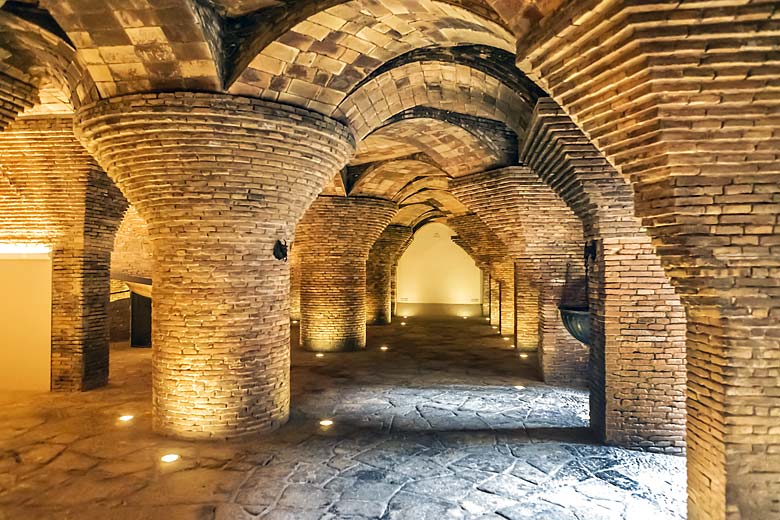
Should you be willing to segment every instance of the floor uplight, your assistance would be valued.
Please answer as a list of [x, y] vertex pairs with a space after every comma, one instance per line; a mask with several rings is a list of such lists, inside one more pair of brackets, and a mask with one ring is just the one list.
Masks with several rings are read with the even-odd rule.
[[327, 427], [333, 425], [333, 421], [329, 419], [324, 419], [319, 421], [319, 425]]
[[325, 356], [324, 355], [323, 353], [318, 353], [314, 355], [316, 356], [315, 357], [321, 358]]
[[127, 422], [131, 421], [134, 417], [133, 415], [123, 415], [119, 417], [119, 420], [123, 422]]
[[517, 390], [524, 390], [526, 387], [522, 385], [516, 385], [513, 387]]
[[177, 454], [173, 453], [169, 453], [162, 456], [160, 460], [165, 463], [171, 463], [177, 461], [181, 457]]
[[293, 320], [292, 323], [294, 324], [298, 324], [298, 320]]
[[509, 341], [511, 339], [508, 337], [503, 337], [502, 339], [505, 341]]
[[521, 353], [519, 356], [519, 357], [524, 359], [529, 357], [527, 353]]
[[406, 326], [406, 322], [401, 322], [400, 325], [402, 326]]
[[380, 349], [382, 351], [387, 351], [388, 349], [388, 347], [386, 346], [381, 346]]

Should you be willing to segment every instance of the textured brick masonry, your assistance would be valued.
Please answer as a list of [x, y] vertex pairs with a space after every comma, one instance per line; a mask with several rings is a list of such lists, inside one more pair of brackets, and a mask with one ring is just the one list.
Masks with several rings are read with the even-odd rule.
[[394, 269], [399, 259], [412, 240], [412, 229], [406, 226], [388, 225], [370, 249], [366, 266], [366, 320], [368, 324], [389, 324], [392, 320], [392, 293], [391, 288]]
[[598, 435], [607, 442], [673, 453], [682, 453], [684, 449], [685, 411], [685, 318], [682, 306], [668, 280], [647, 234], [635, 216], [631, 187], [593, 146], [576, 126], [551, 99], [543, 99], [538, 102], [529, 132], [521, 152], [521, 158], [564, 199], [582, 221], [586, 240], [597, 240], [598, 248], [589, 279], [591, 320], [590, 371], [591, 403], [591, 423]]
[[80, 136], [147, 223], [155, 258], [153, 277], [153, 392], [154, 424], [157, 431], [193, 438], [224, 437], [273, 428], [286, 421], [289, 411], [289, 264], [272, 257], [275, 240], [291, 240], [296, 222], [319, 191], [347, 161], [354, 147], [348, 130], [336, 122], [301, 109], [239, 97], [181, 92], [168, 94], [132, 95], [103, 101], [81, 108], [76, 117]]
[[475, 259], [479, 266], [488, 269], [491, 275], [491, 301], [490, 320], [491, 324], [498, 327], [501, 334], [514, 337], [515, 333], [515, 314], [514, 263], [505, 245], [477, 215], [472, 213], [448, 218], [448, 225], [458, 234], [454, 242], [458, 244]]
[[[535, 309], [528, 296], [536, 297], [538, 290], [538, 347], [544, 380], [585, 385], [587, 378], [587, 348], [572, 338], [562, 325], [558, 309], [559, 304], [575, 304], [585, 298], [577, 289], [583, 270], [579, 254], [582, 237], [582, 225], [562, 200], [527, 167], [518, 166], [463, 177], [449, 181], [453, 194], [478, 214], [480, 219], [499, 236], [519, 268], [530, 280], [524, 284], [526, 293], [517, 299], [524, 315], [532, 315]], [[522, 320], [526, 328], [533, 320]], [[525, 338], [518, 338], [518, 342], [526, 344]], [[511, 278], [513, 287], [515, 278], [512, 273]]]
[[23, 244], [42, 244], [51, 248], [53, 265], [52, 286], [51, 389], [56, 390], [86, 390], [104, 385], [108, 382], [109, 360], [109, 326], [108, 322], [110, 254], [115, 233], [127, 204], [119, 191], [74, 136], [72, 117], [20, 118], [0, 135], [0, 242]]
[[631, 180], [635, 192], [636, 212], [653, 238], [659, 255], [687, 310], [687, 434], [689, 518], [745, 519], [780, 517], [780, 431], [778, 427], [780, 350], [780, 220], [780, 157], [778, 153], [780, 86], [777, 82], [777, 63], [770, 50], [777, 40], [777, 2], [721, 2], [653, 4], [637, 0], [573, 2], [551, 22], [537, 28], [518, 47], [519, 66], [556, 100], [619, 172]]
[[397, 204], [387, 200], [363, 197], [344, 197], [320, 196], [310, 207], [296, 229], [295, 247], [299, 248], [301, 280], [300, 296], [301, 318], [300, 331], [301, 345], [304, 349], [320, 351], [339, 351], [358, 350], [365, 347], [366, 337], [366, 262], [371, 248], [397, 211]]

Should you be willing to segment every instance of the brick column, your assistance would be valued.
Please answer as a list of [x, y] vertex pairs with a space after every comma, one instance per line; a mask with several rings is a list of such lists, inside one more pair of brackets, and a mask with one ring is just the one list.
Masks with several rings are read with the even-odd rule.
[[500, 281], [495, 276], [491, 274], [490, 281], [491, 285], [490, 296], [490, 322], [491, 326], [501, 327], [501, 288]]
[[572, 291], [564, 292], [567, 284], [578, 283], [584, 276], [580, 250], [583, 240], [581, 223], [563, 201], [527, 167], [517, 166], [494, 171], [470, 175], [450, 181], [450, 187], [454, 195], [473, 211], [506, 245], [511, 256], [521, 265], [524, 272], [530, 273], [539, 291], [539, 357], [545, 381], [585, 386], [587, 379], [587, 348], [567, 332], [556, 308], [561, 304], [573, 304], [572, 296], [584, 301], [585, 295]]
[[474, 213], [449, 217], [448, 223], [458, 234], [456, 243], [462, 247], [481, 265], [487, 266], [490, 271], [491, 279], [491, 289], [490, 296], [491, 302], [490, 321], [491, 325], [499, 327], [501, 334], [514, 336], [515, 330], [515, 314], [514, 263], [505, 245], [491, 229]]
[[294, 246], [296, 244], [290, 244], [288, 259], [290, 274], [290, 319], [293, 321], [299, 321], [301, 316], [300, 307], [300, 259], [299, 248]]
[[397, 263], [402, 251], [406, 249], [412, 238], [412, 229], [406, 226], [390, 225], [381, 234], [369, 251], [366, 267], [366, 319], [368, 324], [374, 324], [378, 325], [391, 323], [392, 318], [391, 297], [391, 281], [393, 274], [393, 268]]
[[539, 335], [540, 329], [539, 318], [540, 314], [539, 303], [540, 293], [533, 277], [533, 273], [523, 268], [523, 263], [517, 263], [515, 270], [516, 310], [516, 345], [519, 350], [539, 351]]
[[397, 204], [387, 200], [363, 197], [352, 197], [320, 196], [311, 206], [296, 229], [296, 247], [300, 247], [301, 277], [301, 345], [304, 349], [319, 351], [347, 351], [365, 348], [366, 336], [366, 262], [371, 248], [397, 211]]
[[499, 303], [499, 328], [502, 335], [509, 336], [514, 340], [516, 332], [515, 303], [516, 298], [515, 287], [515, 263], [510, 257], [504, 260], [492, 264], [491, 269], [500, 282]]
[[682, 453], [685, 445], [685, 318], [682, 306], [662, 268], [648, 235], [634, 215], [633, 193], [630, 186], [595, 148], [556, 103], [548, 98], [542, 98], [536, 106], [520, 157], [544, 180], [559, 193], [582, 221], [587, 240], [595, 240], [598, 246], [589, 281], [591, 325], [590, 374], [591, 426], [601, 439], [608, 443], [671, 453]]
[[4, 200], [0, 207], [0, 242], [19, 244], [42, 244], [52, 248], [52, 290], [51, 389], [57, 391], [87, 390], [107, 384], [109, 369], [109, 339], [108, 310], [110, 289], [109, 270], [114, 235], [126, 207], [126, 202], [119, 191], [73, 135], [73, 121], [71, 117], [18, 118], [0, 136], [0, 197]]
[[482, 276], [481, 283], [481, 300], [482, 316], [489, 318], [490, 312], [490, 274], [488, 270], [484, 266], [480, 266]]
[[397, 270], [400, 259], [411, 244], [413, 237], [413, 230], [409, 240], [405, 242], [399, 251], [395, 261], [392, 265], [391, 270], [391, 316], [396, 316], [397, 292]]
[[777, 111], [778, 90], [775, 59], [767, 52], [766, 42], [776, 42], [777, 2], [744, 3], [736, 0], [692, 6], [685, 2], [652, 4], [636, 0], [571, 2], [555, 23], [545, 24], [525, 36], [518, 49], [519, 65], [550, 94], [634, 188], [636, 213], [651, 235], [663, 265], [687, 310], [687, 458], [690, 520], [759, 519], [780, 517], [780, 432], [777, 412], [780, 406], [780, 294], [777, 287], [780, 276], [780, 230], [778, 226], [780, 177], [777, 137], [780, 131]]
[[111, 260], [111, 271], [136, 277], [151, 279], [153, 271], [153, 257], [152, 246], [146, 222], [141, 217], [133, 206], [129, 206], [125, 213], [115, 237]]
[[155, 255], [153, 278], [153, 404], [155, 430], [187, 438], [227, 437], [278, 427], [289, 415], [289, 264], [273, 257], [276, 240], [292, 240], [295, 224], [325, 184], [346, 163], [354, 148], [350, 132], [338, 122], [306, 110], [254, 99], [215, 94], [178, 92], [117, 97], [84, 107], [76, 114], [80, 137], [122, 189], [147, 224]]
[[37, 100], [37, 89], [33, 86], [0, 72], [0, 133], [15, 120], [17, 116], [27, 108], [32, 107]]

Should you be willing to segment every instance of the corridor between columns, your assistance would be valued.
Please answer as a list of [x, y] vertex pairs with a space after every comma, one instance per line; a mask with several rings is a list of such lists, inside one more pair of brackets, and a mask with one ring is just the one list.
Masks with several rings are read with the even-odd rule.
[[[387, 403], [392, 419], [382, 435], [396, 436], [399, 401], [416, 403], [409, 420], [434, 428], [433, 415], [461, 412], [424, 390], [402, 393], [412, 383], [381, 356], [401, 348], [397, 367], [406, 374], [418, 362], [425, 388], [440, 383], [431, 344], [455, 355], [441, 366], [460, 377], [457, 360], [488, 366], [471, 355], [498, 342], [498, 375], [535, 376], [534, 388], [586, 388], [590, 443], [580, 454], [632, 449], [636, 468], [666, 460], [687, 475], [687, 513], [648, 487], [640, 496], [691, 520], [780, 520], [780, 113], [777, 40], [780, 5], [774, 0], [671, 2], [632, 0], [311, 0], [0, 0], [0, 395], [37, 392], [8, 422], [0, 449], [0, 517], [5, 498], [36, 490], [13, 507], [39, 509], [38, 498], [67, 491], [72, 473], [121, 485], [116, 497], [155, 488], [133, 478], [135, 466], [125, 459], [107, 469], [100, 461], [136, 452], [115, 442], [67, 451], [80, 438], [67, 434], [103, 413], [96, 400], [121, 405], [115, 384], [139, 392], [146, 376], [143, 438], [153, 447], [197, 440], [214, 453], [247, 439], [276, 441], [278, 428], [287, 433], [273, 460], [224, 458], [196, 464], [200, 488], [209, 489], [229, 471], [246, 483], [278, 459], [302, 461], [300, 440], [313, 432], [295, 418], [293, 355], [313, 361], [304, 379], [330, 378], [318, 388], [371, 417], [369, 403]], [[637, 478], [591, 460], [564, 467], [547, 452], [541, 481], [520, 477], [539, 493], [554, 491], [557, 474], [588, 477], [556, 498], [599, 500], [599, 509], [574, 515], [579, 503], [560, 504], [562, 511], [539, 512], [535, 494], [501, 470], [501, 487], [477, 489], [521, 504], [485, 513], [469, 502], [444, 496], [459, 485], [437, 487], [450, 517], [646, 517], [633, 508]], [[332, 502], [309, 504], [328, 492], [296, 488], [263, 506], [338, 518], [415, 515], [392, 499], [428, 494], [395, 490], [382, 509], [340, 511]], [[357, 455], [338, 460], [342, 448], [371, 442], [358, 438], [322, 449], [334, 459], [304, 479], [348, 471]], [[395, 388], [355, 400], [350, 381], [372, 388], [381, 380], [364, 377], [361, 359], [385, 372]], [[408, 261], [422, 237], [437, 234], [444, 247], [422, 259], [427, 268], [408, 278]], [[506, 413], [498, 410], [483, 433], [501, 456], [519, 456], [495, 436]], [[410, 461], [390, 440], [391, 474]], [[473, 474], [496, 473], [492, 460], [477, 455]], [[545, 400], [516, 394], [527, 414]], [[482, 450], [480, 437], [471, 429], [462, 449]], [[435, 299], [420, 289], [436, 279], [445, 287]], [[240, 518], [265, 514], [241, 507], [220, 516]], [[394, 336], [401, 344], [377, 351], [376, 338]], [[419, 460], [431, 472], [459, 464]], [[124, 503], [103, 497], [106, 518]], [[84, 409], [66, 417], [58, 411], [69, 402]], [[134, 351], [109, 348], [130, 336]], [[52, 420], [62, 432], [35, 432]], [[454, 317], [456, 322], [425, 322], [422, 317]], [[512, 426], [533, 441], [533, 426]], [[435, 500], [416, 503], [442, 515]], [[630, 493], [608, 491], [590, 476]], [[621, 508], [609, 506], [610, 492], [618, 495]], [[266, 483], [289, 478], [266, 474]], [[385, 491], [397, 483], [379, 479]]]
[[0, 394], [0, 439], [18, 462], [4, 467], [0, 506], [10, 517], [98, 519], [109, 509], [113, 518], [173, 518], [184, 520], [206, 518], [370, 518], [436, 520], [444, 518], [583, 518], [632, 519], [647, 515], [667, 519], [685, 518], [685, 459], [598, 445], [588, 430], [588, 395], [584, 389], [549, 385], [537, 380], [533, 357], [522, 359], [484, 319], [406, 317], [388, 326], [369, 326], [365, 351], [354, 353], [326, 353], [321, 357], [297, 347], [298, 326], [292, 327], [291, 420], [277, 432], [215, 444], [159, 437], [152, 429], [150, 352], [120, 343], [112, 344], [112, 383], [98, 391], [65, 395]]

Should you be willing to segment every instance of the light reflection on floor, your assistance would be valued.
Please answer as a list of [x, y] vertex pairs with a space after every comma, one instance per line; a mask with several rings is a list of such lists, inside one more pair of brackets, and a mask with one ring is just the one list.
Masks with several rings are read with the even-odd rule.
[[[149, 352], [117, 347], [112, 353], [112, 383], [107, 389], [79, 394], [0, 395], [0, 517], [23, 518], [298, 519], [546, 519], [668, 519], [685, 517], [685, 459], [648, 454], [594, 445], [587, 431], [587, 393], [581, 390], [549, 387], [533, 379], [533, 356], [522, 361], [488, 325], [477, 320], [428, 321], [410, 316], [406, 326], [369, 327], [369, 348], [366, 352], [315, 357], [312, 353], [293, 351], [293, 411], [290, 423], [274, 434], [229, 442], [195, 443], [164, 439], [151, 433]], [[162, 462], [165, 454], [179, 454], [179, 460]], [[120, 421], [119, 415], [133, 415], [132, 420]]]

